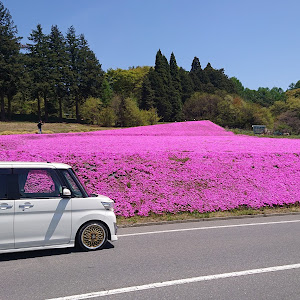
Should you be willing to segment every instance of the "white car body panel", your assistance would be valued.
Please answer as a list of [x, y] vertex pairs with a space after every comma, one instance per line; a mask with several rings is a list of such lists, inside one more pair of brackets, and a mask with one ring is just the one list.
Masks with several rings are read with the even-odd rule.
[[[23, 198], [25, 199], [15, 200], [15, 219], [14, 223], [15, 239], [15, 248], [19, 248], [63, 244], [69, 243], [71, 238], [71, 213], [72, 209], [71, 205], [72, 199], [53, 198], [49, 199], [35, 199]], [[34, 206], [26, 208], [19, 207], [27, 203]]]
[[14, 247], [14, 230], [13, 226], [14, 226], [13, 222], [14, 218], [14, 200], [7, 200], [5, 199], [1, 200], [0, 198], [0, 242], [1, 240], [0, 246], [0, 250], [12, 248]]
[[71, 166], [66, 164], [61, 163], [57, 163], [33, 162], [17, 162], [11, 161], [9, 162], [0, 162], [0, 168], [38, 168], [57, 169], [67, 169], [71, 168]]
[[[116, 217], [113, 211], [103, 209], [102, 201], [112, 201], [108, 197], [99, 195], [101, 196], [96, 197], [82, 198], [73, 198], [72, 201], [72, 239], [75, 239], [76, 232], [77, 232], [76, 228], [79, 228], [83, 224], [91, 220], [99, 220], [106, 224], [111, 234], [111, 241], [117, 241], [117, 236], [111, 233], [115, 233], [114, 223], [116, 223]], [[82, 201], [84, 201], [84, 206], [82, 202]]]

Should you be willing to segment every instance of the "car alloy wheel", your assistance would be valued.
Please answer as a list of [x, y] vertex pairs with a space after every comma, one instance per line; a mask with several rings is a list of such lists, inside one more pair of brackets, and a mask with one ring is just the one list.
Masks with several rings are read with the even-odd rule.
[[78, 237], [79, 245], [85, 250], [94, 250], [101, 249], [105, 244], [107, 240], [107, 231], [104, 225], [98, 222], [92, 222], [85, 224], [81, 229]]

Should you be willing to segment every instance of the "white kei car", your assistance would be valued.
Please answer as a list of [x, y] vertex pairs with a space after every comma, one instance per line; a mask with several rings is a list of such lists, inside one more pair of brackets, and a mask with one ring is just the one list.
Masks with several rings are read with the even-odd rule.
[[86, 250], [95, 250], [103, 248], [107, 241], [117, 241], [117, 234], [116, 217], [114, 213], [114, 202], [106, 196], [89, 195], [70, 166], [62, 163], [18, 162], [0, 162], [0, 253], [15, 252], [42, 249], [72, 247], [77, 245]]

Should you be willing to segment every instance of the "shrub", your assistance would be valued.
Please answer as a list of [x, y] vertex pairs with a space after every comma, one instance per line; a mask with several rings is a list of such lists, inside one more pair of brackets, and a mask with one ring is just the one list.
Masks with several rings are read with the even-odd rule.
[[87, 121], [87, 123], [91, 124], [95, 124], [99, 125], [99, 117], [101, 105], [101, 100], [96, 98], [90, 97], [85, 102], [81, 107], [81, 115], [83, 119]]
[[114, 126], [117, 119], [117, 117], [112, 107], [106, 107], [101, 110], [98, 116], [98, 120], [100, 125], [106, 127], [110, 127]]
[[276, 123], [275, 124], [274, 129], [280, 132], [289, 132], [289, 133], [297, 135], [300, 134], [300, 120], [298, 116], [297, 112], [293, 111], [288, 111], [283, 113], [278, 117], [278, 118]]

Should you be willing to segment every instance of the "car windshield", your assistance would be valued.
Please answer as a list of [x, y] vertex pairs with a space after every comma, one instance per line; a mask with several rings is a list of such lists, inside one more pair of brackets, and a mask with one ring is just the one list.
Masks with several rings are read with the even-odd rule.
[[76, 174], [72, 169], [67, 169], [69, 170], [62, 170], [62, 173], [67, 181], [72, 192], [73, 196], [78, 197], [85, 197], [89, 196], [88, 190], [87, 189], [83, 183], [80, 180]]
[[90, 191], [85, 185], [78, 177], [77, 174], [72, 170], [74, 169], [69, 169], [73, 175], [77, 180], [78, 182], [87, 194], [89, 197], [96, 196], [96, 194], [91, 192]]

